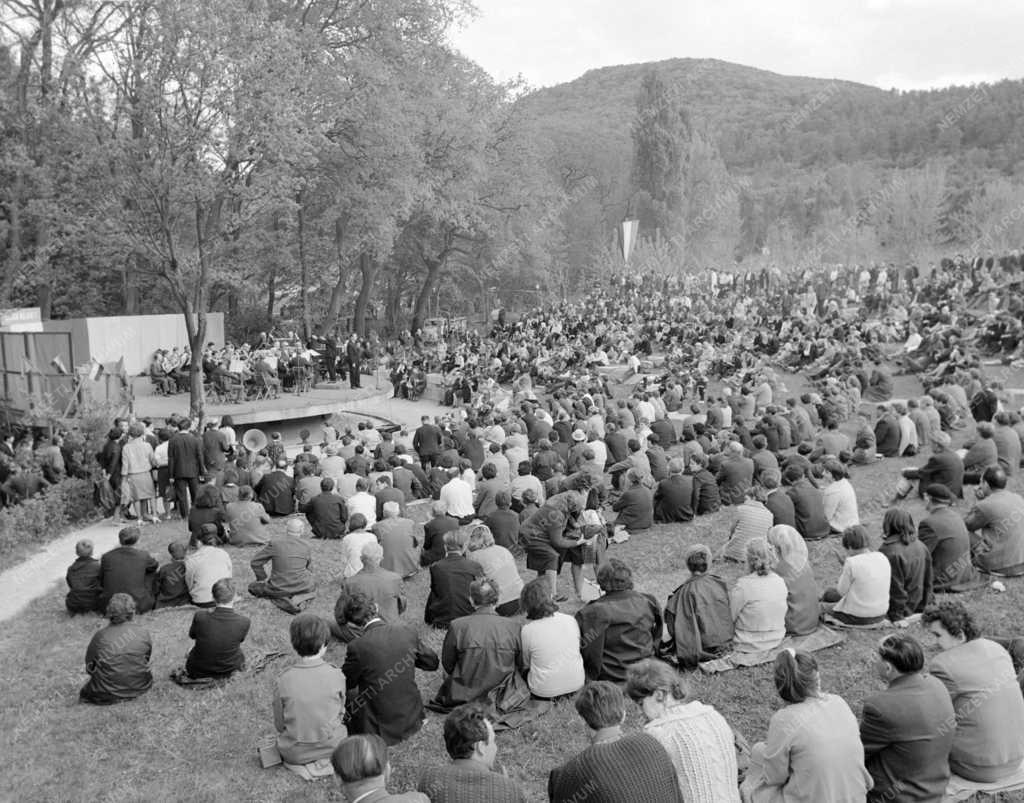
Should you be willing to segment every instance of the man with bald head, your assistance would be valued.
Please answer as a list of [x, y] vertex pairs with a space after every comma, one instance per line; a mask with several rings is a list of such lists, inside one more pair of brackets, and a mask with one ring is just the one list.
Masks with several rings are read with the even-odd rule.
[[[250, 563], [257, 580], [249, 585], [249, 591], [253, 596], [267, 598], [286, 613], [297, 614], [313, 599], [316, 583], [312, 571], [312, 560], [309, 545], [302, 539], [305, 529], [305, 521], [298, 518], [288, 519], [285, 535], [274, 538], [255, 555]], [[271, 563], [271, 571], [268, 579], [266, 569], [266, 563]]]

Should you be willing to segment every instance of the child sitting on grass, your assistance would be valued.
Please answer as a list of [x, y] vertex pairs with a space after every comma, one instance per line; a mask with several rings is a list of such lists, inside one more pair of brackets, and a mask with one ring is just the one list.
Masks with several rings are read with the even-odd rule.
[[185, 577], [185, 566], [186, 544], [182, 541], [176, 541], [168, 544], [168, 551], [172, 559], [160, 567], [157, 572], [156, 583], [156, 608], [162, 608], [190, 604], [190, 598]]
[[76, 548], [77, 560], [67, 569], [66, 580], [69, 590], [65, 600], [67, 609], [70, 614], [88, 613], [97, 611], [99, 597], [102, 589], [100, 579], [100, 562], [93, 557], [93, 543], [87, 539], [77, 541]]

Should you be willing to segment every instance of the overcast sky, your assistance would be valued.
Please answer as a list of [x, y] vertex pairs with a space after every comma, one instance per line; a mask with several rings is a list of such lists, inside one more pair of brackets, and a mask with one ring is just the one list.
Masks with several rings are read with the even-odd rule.
[[480, 15], [452, 38], [456, 46], [501, 81], [521, 74], [533, 87], [547, 86], [572, 80], [592, 68], [681, 57], [714, 58], [785, 74], [851, 80], [884, 88], [919, 89], [1024, 77], [1024, 0], [475, 0]]

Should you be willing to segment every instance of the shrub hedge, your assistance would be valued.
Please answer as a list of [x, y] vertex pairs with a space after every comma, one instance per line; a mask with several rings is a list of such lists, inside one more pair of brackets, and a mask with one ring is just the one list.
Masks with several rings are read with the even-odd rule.
[[4, 555], [20, 547], [30, 544], [42, 544], [61, 534], [63, 529], [69, 525], [82, 523], [98, 515], [93, 499], [93, 484], [89, 479], [65, 478], [58, 483], [47, 487], [44, 492], [17, 505], [0, 510], [0, 555]]

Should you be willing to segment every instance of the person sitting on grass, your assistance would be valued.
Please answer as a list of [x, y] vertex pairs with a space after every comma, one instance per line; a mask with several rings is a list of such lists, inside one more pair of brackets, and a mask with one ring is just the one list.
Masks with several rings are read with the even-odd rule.
[[548, 700], [577, 692], [584, 685], [585, 675], [582, 656], [580, 652], [580, 633], [578, 624], [573, 617], [560, 611], [552, 598], [546, 578], [538, 577], [524, 587], [521, 594], [521, 607], [526, 617], [520, 633], [521, 661], [531, 693], [534, 697]]
[[686, 550], [685, 559], [690, 575], [669, 597], [664, 613], [669, 639], [665, 646], [675, 657], [678, 665], [686, 669], [695, 669], [699, 662], [713, 659], [731, 651], [734, 632], [728, 589], [724, 580], [709, 570], [712, 558], [709, 548], [702, 544], [695, 544]]
[[575, 709], [590, 730], [590, 746], [564, 764], [551, 770], [548, 782], [548, 798], [553, 803], [574, 803], [582, 799], [594, 803], [616, 803], [641, 799], [647, 803], [682, 803], [683, 799], [672, 760], [658, 739], [649, 733], [622, 734], [622, 726], [626, 715], [624, 694], [618, 685], [607, 681], [596, 681], [587, 684], [576, 697]]
[[526, 795], [517, 783], [495, 767], [497, 752], [496, 737], [493, 726], [485, 710], [477, 704], [467, 704], [454, 710], [446, 717], [444, 725], [444, 743], [453, 763], [442, 767], [430, 767], [423, 771], [417, 785], [418, 790], [427, 795], [432, 803], [526, 803]]
[[245, 656], [241, 648], [250, 628], [250, 619], [234, 611], [235, 589], [232, 579], [225, 577], [213, 583], [212, 594], [216, 606], [211, 610], [201, 610], [194, 615], [188, 635], [196, 643], [188, 655], [185, 668], [186, 673], [191, 679], [206, 678], [223, 679], [245, 668]]
[[100, 560], [102, 593], [99, 600], [100, 609], [104, 610], [114, 594], [121, 592], [127, 593], [134, 599], [137, 612], [145, 613], [153, 609], [155, 602], [153, 595], [153, 579], [159, 565], [157, 560], [147, 552], [136, 547], [141, 534], [140, 527], [132, 525], [122, 528], [118, 534], [120, 546], [104, 553]]
[[587, 677], [591, 680], [608, 680], [618, 683], [624, 682], [628, 666], [638, 660], [654, 656], [662, 635], [663, 621], [660, 606], [651, 595], [634, 590], [632, 573], [629, 567], [620, 560], [613, 558], [602, 564], [597, 573], [598, 585], [605, 594], [583, 606], [575, 615], [582, 636], [581, 649]]
[[879, 551], [888, 559], [891, 569], [888, 618], [894, 622], [922, 612], [932, 601], [933, 595], [932, 561], [930, 551], [918, 538], [917, 528], [909, 511], [891, 507], [884, 515], [882, 527], [884, 539]]
[[942, 800], [950, 777], [948, 758], [956, 730], [949, 725], [956, 721], [956, 715], [946, 689], [938, 679], [924, 673], [924, 651], [917, 641], [903, 632], [886, 636], [880, 641], [875, 666], [879, 678], [888, 685], [886, 689], [864, 699], [860, 733], [866, 756], [866, 768], [873, 778], [874, 786], [868, 799], [872, 803], [900, 800]]
[[837, 555], [842, 565], [842, 570], [836, 587], [827, 589], [822, 596], [823, 610], [827, 615], [841, 623], [855, 626], [877, 624], [885, 618], [889, 610], [889, 593], [891, 581], [891, 570], [888, 557], [871, 549], [867, 530], [861, 525], [856, 525], [843, 532], [842, 545], [846, 552], [845, 556]]
[[644, 485], [645, 477], [638, 468], [631, 468], [626, 471], [625, 478], [625, 488], [621, 496], [613, 503], [612, 508], [618, 515], [614, 523], [625, 528], [631, 534], [640, 531], [650, 529], [653, 525], [654, 505], [652, 492]]
[[806, 636], [818, 629], [820, 617], [820, 591], [808, 558], [807, 544], [794, 527], [780, 523], [769, 530], [768, 541], [775, 551], [776, 559], [772, 569], [786, 582], [787, 595], [786, 633], [790, 636]]
[[840, 696], [822, 692], [817, 661], [811, 653], [786, 649], [779, 652], [774, 662], [774, 679], [776, 690], [786, 705], [772, 714], [766, 740], [752, 746], [750, 767], [740, 791], [745, 803], [768, 801], [864, 801], [873, 780], [865, 768], [863, 747], [859, 737], [858, 723], [848, 705]]
[[187, 569], [185, 560], [187, 552], [187, 544], [183, 541], [175, 541], [168, 544], [167, 550], [170, 556], [170, 560], [158, 568], [156, 578], [156, 608], [163, 608], [191, 604], [186, 576]]
[[106, 614], [110, 624], [93, 635], [86, 652], [85, 665], [89, 680], [80, 690], [79, 697], [84, 702], [102, 705], [118, 703], [137, 698], [150, 689], [153, 681], [150, 663], [152, 652], [152, 640], [148, 630], [133, 621], [136, 611], [136, 603], [131, 595], [120, 592], [114, 594], [107, 605]]
[[332, 754], [331, 761], [335, 773], [341, 782], [345, 800], [366, 803], [430, 803], [430, 799], [422, 793], [413, 791], [400, 794], [388, 794], [387, 786], [391, 773], [391, 766], [388, 755], [388, 747], [384, 740], [374, 734], [359, 734], [346, 737], [341, 741]]
[[102, 589], [100, 581], [100, 562], [93, 557], [93, 543], [88, 539], [81, 539], [76, 544], [76, 560], [66, 571], [66, 581], [69, 591], [65, 599], [66, 608], [70, 614], [91, 613], [97, 611], [99, 599]]
[[197, 538], [198, 544], [190, 551], [185, 560], [186, 571], [185, 576], [192, 605], [203, 608], [213, 608], [216, 604], [212, 593], [213, 583], [224, 577], [231, 577], [233, 573], [233, 564], [227, 552], [218, 546], [221, 542], [214, 524], [204, 524]]
[[681, 795], [685, 801], [706, 801], [710, 803], [739, 803], [738, 776], [736, 749], [737, 743], [746, 751], [746, 740], [737, 739], [724, 717], [713, 707], [695, 700], [685, 679], [669, 665], [656, 659], [647, 659], [631, 666], [627, 673], [626, 694], [639, 705], [647, 722], [644, 731], [657, 739], [665, 749], [674, 764]]
[[1015, 773], [1024, 759], [1024, 702], [1009, 653], [1003, 647], [989, 639], [981, 637], [973, 617], [960, 602], [946, 602], [925, 608], [921, 622], [932, 636], [941, 652], [930, 660], [929, 673], [946, 687], [956, 713], [956, 726], [949, 758], [950, 767], [955, 774], [968, 780], [983, 783], [996, 783]]
[[299, 657], [298, 661], [277, 678], [273, 701], [274, 722], [277, 733], [277, 748], [286, 767], [307, 780], [331, 774], [330, 756], [347, 733], [343, 720], [345, 708], [345, 678], [340, 669], [323, 661], [329, 634], [327, 622], [312, 613], [300, 613], [291, 621], [289, 631], [292, 645]]
[[730, 593], [730, 608], [735, 630], [734, 647], [737, 652], [759, 652], [777, 647], [786, 636], [787, 590], [785, 581], [772, 570], [773, 553], [766, 539], [757, 537], [749, 542], [747, 548], [747, 565], [749, 573], [739, 578]]
[[[288, 519], [285, 535], [273, 539], [254, 556], [250, 564], [257, 580], [250, 584], [248, 590], [251, 595], [268, 599], [286, 613], [295, 614], [312, 599], [316, 584], [312, 569], [311, 549], [303, 539], [304, 523], [300, 518]], [[271, 563], [271, 572], [268, 580], [265, 565]]]
[[473, 581], [470, 587], [470, 598], [475, 609], [473, 613], [454, 619], [446, 633], [441, 655], [441, 660], [446, 676], [435, 698], [428, 707], [435, 711], [446, 712], [462, 704], [482, 700], [512, 673], [517, 671], [521, 651], [519, 622], [500, 615], [495, 610], [500, 594], [498, 583], [491, 579], [483, 578]]

